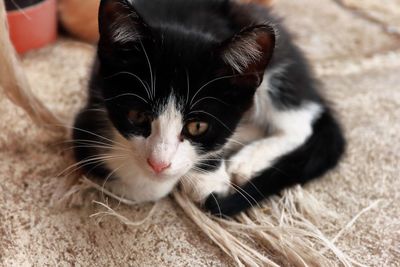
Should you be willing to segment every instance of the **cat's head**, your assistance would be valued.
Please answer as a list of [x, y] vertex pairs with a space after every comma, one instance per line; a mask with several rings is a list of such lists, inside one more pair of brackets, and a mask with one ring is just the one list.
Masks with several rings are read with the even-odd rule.
[[130, 1], [116, 0], [106, 0], [101, 2], [99, 18], [100, 36], [98, 52], [103, 80], [103, 96], [110, 119], [117, 131], [128, 141], [138, 160], [154, 179], [179, 177], [197, 166], [208, 169], [218, 164], [217, 155], [231, 136], [246, 111], [251, 107], [256, 89], [261, 84], [266, 67], [271, 57], [275, 42], [273, 29], [266, 25], [256, 25], [245, 28], [223, 39], [217, 34], [202, 30], [201, 27], [187, 27], [179, 21], [166, 24], [159, 23], [153, 18], [142, 17]]

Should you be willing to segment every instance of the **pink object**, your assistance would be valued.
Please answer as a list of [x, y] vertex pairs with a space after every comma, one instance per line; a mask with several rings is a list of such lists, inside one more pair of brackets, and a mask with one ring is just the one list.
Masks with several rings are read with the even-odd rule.
[[9, 22], [10, 37], [13, 44], [18, 53], [23, 53], [33, 49], [39, 48], [55, 41], [57, 37], [57, 15], [56, 0], [47, 0], [20, 10], [15, 10], [7, 12], [8, 24]]
[[149, 158], [147, 161], [149, 165], [154, 171], [157, 175], [158, 174], [162, 172], [166, 169], [168, 169], [171, 165], [171, 163], [159, 162], [152, 160], [154, 159]]

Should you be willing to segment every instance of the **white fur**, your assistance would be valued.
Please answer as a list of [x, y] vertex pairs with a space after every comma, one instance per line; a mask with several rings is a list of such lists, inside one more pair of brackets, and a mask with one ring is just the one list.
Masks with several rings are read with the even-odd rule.
[[246, 145], [256, 140], [258, 140], [265, 137], [266, 133], [266, 131], [257, 125], [246, 122], [240, 124], [236, 130], [233, 135], [228, 141], [224, 148], [225, 151], [237, 151], [244, 147]]
[[123, 44], [129, 42], [133, 42], [138, 40], [141, 38], [140, 34], [131, 27], [123, 25], [120, 25], [118, 22], [118, 25], [113, 26], [112, 29], [112, 38], [114, 42]]
[[[119, 179], [105, 182], [106, 186], [112, 190], [112, 192], [138, 202], [155, 201], [169, 194], [182, 177], [183, 189], [187, 191], [193, 200], [197, 202], [201, 202], [209, 195], [213, 192], [223, 195], [228, 193], [230, 186], [230, 177], [227, 173], [224, 161], [216, 171], [208, 172], [189, 171], [194, 165], [202, 157], [197, 154], [194, 148], [188, 141], [180, 142], [178, 137], [182, 130], [182, 115], [177, 107], [173, 98], [171, 98], [167, 105], [156, 120], [152, 122], [152, 133], [148, 138], [138, 137], [127, 140], [115, 131], [113, 140], [129, 150], [120, 151], [117, 145], [108, 154], [115, 157], [106, 161], [107, 165]], [[147, 162], [148, 157], [152, 157], [154, 161], [170, 162], [171, 166], [160, 174], [155, 174]], [[205, 157], [210, 157], [210, 153], [202, 156]]]
[[274, 107], [271, 99], [268, 93], [276, 90], [271, 83], [271, 79], [277, 75], [285, 75], [285, 71], [288, 66], [291, 62], [284, 62], [272, 69], [269, 69], [264, 76], [263, 83], [259, 87], [256, 92], [254, 99], [254, 105], [246, 115], [243, 120], [253, 125], [257, 125], [263, 129], [272, 130], [271, 128], [273, 125], [277, 111]]
[[174, 98], [167, 102], [168, 104], [157, 119], [152, 122], [152, 130], [151, 135], [147, 138], [146, 142], [147, 142], [146, 146], [148, 158], [152, 158], [154, 160], [158, 162], [170, 163], [174, 157], [177, 151], [180, 144], [179, 136], [180, 136], [183, 126], [183, 120], [182, 115], [176, 106]]
[[239, 39], [234, 42], [228, 48], [223, 55], [223, 60], [229, 65], [233, 68], [241, 74], [245, 69], [247, 67], [252, 63], [260, 59], [262, 56], [261, 48], [257, 42], [256, 39], [257, 36], [254, 34], [249, 38], [245, 38]]
[[[115, 131], [114, 140], [124, 147], [129, 151], [120, 151], [116, 145], [109, 154], [118, 158], [110, 159], [106, 162], [108, 167], [113, 170], [118, 179], [107, 183], [113, 192], [139, 202], [157, 200], [169, 194], [182, 177], [183, 188], [195, 202], [201, 202], [213, 192], [223, 195], [229, 193], [231, 178], [235, 184], [244, 184], [257, 173], [271, 166], [277, 158], [292, 151], [304, 143], [312, 133], [312, 124], [322, 112], [322, 107], [316, 103], [308, 102], [296, 109], [279, 110], [274, 107], [268, 94], [270, 87], [270, 75], [266, 75], [264, 81], [257, 91], [253, 108], [246, 114], [235, 133], [223, 150], [236, 150], [240, 148], [239, 152], [227, 161], [227, 166], [223, 162], [218, 170], [211, 172], [199, 172], [191, 169], [200, 158], [195, 149], [188, 141], [180, 142], [179, 137], [183, 126], [182, 115], [175, 101], [172, 97], [156, 121], [152, 121], [152, 134], [147, 138], [135, 137], [128, 141]], [[156, 161], [171, 163], [170, 167], [160, 174], [155, 174], [146, 161], [150, 157]], [[267, 134], [273, 134], [267, 138]]]
[[141, 36], [139, 32], [136, 28], [136, 26], [133, 21], [132, 18], [138, 18], [138, 15], [136, 13], [129, 11], [130, 12], [127, 16], [127, 14], [120, 15], [116, 18], [115, 22], [112, 23], [110, 27], [112, 35], [113, 41], [119, 43], [124, 43], [137, 41], [141, 39]]
[[269, 70], [264, 76], [264, 81], [257, 90], [254, 99], [254, 103], [252, 107], [244, 116], [241, 122], [238, 126], [234, 134], [225, 146], [226, 151], [238, 150], [242, 148], [246, 145], [256, 140], [264, 139], [273, 129], [273, 121], [276, 120], [275, 116], [277, 112], [274, 108], [268, 93], [269, 90], [273, 90], [272, 86], [270, 86], [270, 80], [272, 76], [285, 74], [284, 72], [289, 63], [281, 63], [279, 66]]
[[[180, 142], [179, 137], [183, 126], [181, 113], [172, 98], [164, 109], [158, 119], [152, 122], [152, 133], [148, 138], [138, 137], [134, 137], [130, 140], [125, 139], [116, 130], [114, 134], [114, 141], [119, 143], [126, 150], [120, 151], [117, 145], [108, 153], [116, 158], [110, 159], [106, 161], [107, 167], [113, 170], [118, 179], [112, 181], [107, 183], [108, 187], [115, 193], [139, 202], [154, 201], [166, 196], [173, 188], [182, 176], [186, 174], [193, 166], [198, 156], [193, 146], [187, 141]], [[170, 167], [157, 175], [148, 164], [147, 161], [151, 156], [153, 160], [171, 163]]]
[[182, 182], [182, 189], [190, 196], [193, 201], [198, 202], [202, 202], [212, 193], [216, 193], [221, 196], [221, 195], [225, 195], [229, 192], [230, 186], [230, 177], [226, 171], [226, 167], [224, 161], [216, 171], [208, 172], [199, 172], [193, 171], [189, 173], [183, 177]]
[[316, 103], [309, 102], [296, 109], [279, 110], [274, 107], [268, 95], [269, 85], [269, 80], [267, 76], [258, 90], [256, 97], [255, 105], [249, 114], [247, 119], [258, 125], [269, 129], [272, 134], [272, 136], [258, 140], [246, 146], [230, 159], [228, 163], [228, 171], [235, 183], [242, 184], [246, 182], [259, 172], [271, 166], [276, 159], [292, 151], [303, 144], [312, 133], [312, 124], [318, 118], [322, 111], [322, 107]]

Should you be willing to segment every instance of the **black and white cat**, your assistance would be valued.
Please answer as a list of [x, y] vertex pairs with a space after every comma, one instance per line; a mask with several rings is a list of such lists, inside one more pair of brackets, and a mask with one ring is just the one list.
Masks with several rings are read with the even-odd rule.
[[252, 4], [241, 4], [235, 1], [222, 0], [102, 0], [99, 13], [100, 40], [98, 46], [98, 55], [92, 76], [87, 104], [77, 117], [73, 134], [76, 158], [84, 171], [103, 180], [103, 184], [114, 193], [139, 202], [154, 201], [166, 196], [178, 185], [212, 213], [231, 216], [294, 184], [306, 182], [323, 174], [336, 165], [344, 150], [345, 144], [340, 127], [334, 118], [331, 110], [318, 91], [318, 87], [301, 52], [292, 42], [290, 35], [264, 7]]

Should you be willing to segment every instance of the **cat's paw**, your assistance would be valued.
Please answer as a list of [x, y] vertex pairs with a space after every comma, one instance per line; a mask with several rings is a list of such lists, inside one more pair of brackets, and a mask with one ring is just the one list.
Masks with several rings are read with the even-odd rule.
[[231, 176], [232, 182], [236, 185], [240, 186], [245, 184], [251, 179], [254, 174], [252, 162], [253, 159], [251, 154], [246, 151], [240, 151], [239, 153], [231, 158], [228, 166], [227, 169], [228, 174]]
[[187, 177], [182, 180], [182, 188], [193, 201], [197, 203], [202, 203], [212, 194], [217, 195], [221, 197], [225, 196], [229, 193], [230, 185], [230, 177], [226, 171], [223, 165], [218, 171], [207, 173], [200, 173], [196, 172], [190, 173]]

